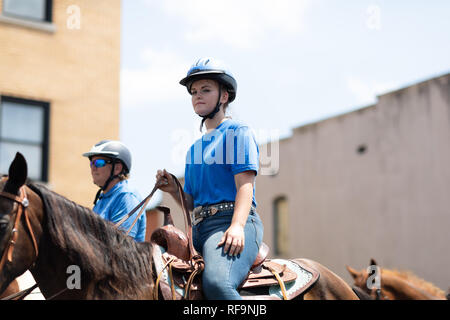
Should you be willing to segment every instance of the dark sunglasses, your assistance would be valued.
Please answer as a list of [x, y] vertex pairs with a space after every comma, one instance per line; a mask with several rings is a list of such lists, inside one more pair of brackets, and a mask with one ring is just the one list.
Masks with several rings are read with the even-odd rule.
[[91, 167], [94, 166], [97, 168], [100, 168], [106, 166], [106, 164], [110, 164], [114, 161], [102, 159], [95, 159], [97, 160], [92, 160], [90, 161], [90, 165]]

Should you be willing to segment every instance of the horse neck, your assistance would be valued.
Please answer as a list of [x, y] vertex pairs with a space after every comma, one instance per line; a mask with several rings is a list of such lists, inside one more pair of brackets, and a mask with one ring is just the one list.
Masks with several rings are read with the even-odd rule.
[[[41, 238], [40, 248], [41, 248], [39, 256], [35, 263], [30, 270], [42, 294], [47, 298], [61, 292], [67, 288], [67, 280], [70, 275], [67, 272], [69, 266], [74, 264], [62, 251], [51, 242], [49, 236], [45, 232]], [[57, 296], [56, 298], [77, 299], [83, 299], [84, 294], [84, 290], [68, 290]]]
[[148, 266], [151, 261], [151, 247], [144, 244], [139, 245], [111, 224], [89, 210], [67, 199], [44, 188], [37, 189], [45, 206], [45, 222], [43, 226], [42, 247], [32, 273], [39, 285], [43, 284], [51, 295], [67, 288], [71, 274], [68, 267], [74, 265], [78, 267], [81, 272], [81, 290], [68, 290], [58, 298], [72, 298], [79, 299], [90, 298], [127, 299], [150, 298], [152, 292], [148, 290], [152, 285], [152, 270]]
[[382, 290], [384, 295], [388, 298], [394, 300], [428, 300], [439, 299], [434, 296], [420, 288], [412, 284], [406, 280], [392, 274], [384, 272], [382, 272], [381, 285]]
[[34, 263], [29, 269], [39, 287], [42, 294], [47, 298], [67, 287], [66, 281], [68, 276], [67, 269], [69, 265], [73, 264], [63, 252], [52, 243], [48, 229], [46, 225], [46, 218], [43, 208], [43, 202], [39, 195], [32, 189], [27, 186], [27, 194], [31, 203], [36, 204], [30, 207], [31, 211], [30, 218], [33, 231], [37, 239], [39, 250], [38, 256]]

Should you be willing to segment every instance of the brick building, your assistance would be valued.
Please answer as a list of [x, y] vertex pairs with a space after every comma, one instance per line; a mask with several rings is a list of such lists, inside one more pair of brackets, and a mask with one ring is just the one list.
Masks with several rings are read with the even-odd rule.
[[28, 161], [30, 178], [47, 183], [51, 189], [79, 203], [90, 207], [97, 188], [92, 184], [87, 160], [80, 155], [90, 149], [93, 144], [104, 138], [119, 139], [120, 31], [120, 0], [31, 0], [0, 0], [0, 119], [0, 171], [5, 174], [16, 151], [21, 151]]
[[[44, 182], [53, 190], [85, 206], [92, 207], [92, 201], [97, 189], [92, 183], [88, 162], [81, 154], [89, 150], [94, 143], [106, 138], [119, 139], [120, 33], [120, 0], [0, 0], [0, 173], [7, 173], [9, 165], [17, 151], [23, 152], [27, 160], [29, 177], [34, 180]], [[26, 271], [19, 279], [20, 290], [30, 287], [35, 281], [30, 273]], [[44, 299], [37, 288], [25, 299]]]

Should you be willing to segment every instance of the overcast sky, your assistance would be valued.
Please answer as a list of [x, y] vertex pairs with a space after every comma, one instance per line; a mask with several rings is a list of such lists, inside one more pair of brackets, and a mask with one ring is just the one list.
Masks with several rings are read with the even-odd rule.
[[[199, 135], [200, 118], [194, 114], [187, 90], [178, 83], [196, 59], [207, 56], [219, 58], [227, 64], [238, 81], [237, 99], [231, 105], [230, 114], [233, 118], [246, 122], [254, 129], [260, 142], [279, 136], [288, 137], [293, 128], [373, 104], [378, 95], [450, 72], [450, 0], [418, 1], [414, 0], [378, 1], [354, 0], [223, 0], [122, 0], [121, 101], [120, 139], [131, 148], [134, 157], [131, 181], [144, 197], [153, 188], [157, 168], [165, 168], [178, 176], [184, 174], [184, 160], [187, 149]], [[161, 198], [157, 194], [152, 205]]]

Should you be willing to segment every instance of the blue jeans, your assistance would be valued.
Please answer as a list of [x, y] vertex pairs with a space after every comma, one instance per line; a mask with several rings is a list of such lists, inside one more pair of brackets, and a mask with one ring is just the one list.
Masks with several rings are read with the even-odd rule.
[[236, 256], [230, 256], [224, 252], [224, 246], [216, 247], [224, 233], [230, 226], [233, 214], [233, 210], [219, 212], [215, 215], [205, 219], [193, 227], [193, 239], [194, 245], [197, 251], [202, 254], [205, 264], [205, 268], [202, 275], [202, 280], [203, 292], [206, 298], [210, 300], [235, 300], [242, 299], [237, 290], [238, 287], [246, 277], [258, 253], [263, 237], [263, 225], [259, 215], [255, 212], [249, 214], [244, 230], [245, 236], [245, 245], [242, 253]]

